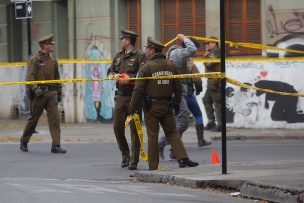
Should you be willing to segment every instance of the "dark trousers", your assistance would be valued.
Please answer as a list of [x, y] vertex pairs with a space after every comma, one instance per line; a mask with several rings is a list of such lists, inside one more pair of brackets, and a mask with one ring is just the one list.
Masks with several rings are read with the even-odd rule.
[[60, 145], [60, 123], [58, 111], [58, 107], [57, 92], [55, 91], [47, 91], [49, 92], [44, 92], [44, 94], [42, 98], [37, 98], [35, 97], [31, 103], [32, 110], [32, 114], [30, 118], [28, 120], [25, 127], [21, 140], [25, 142], [29, 142], [30, 139], [36, 128], [38, 121], [42, 114], [44, 110], [44, 108], [47, 112], [47, 116], [49, 128], [52, 139], [52, 146]]
[[164, 131], [167, 140], [171, 146], [173, 151], [176, 156], [177, 160], [184, 158], [188, 158], [185, 148], [178, 133], [176, 129], [176, 125], [175, 118], [171, 112], [169, 105], [153, 105], [151, 109], [144, 114], [147, 133], [148, 139], [148, 162], [150, 170], [157, 170], [159, 162], [158, 140], [159, 128], [159, 124], [161, 125]]
[[[114, 118], [114, 126], [113, 126], [118, 146], [122, 154], [122, 159], [125, 160], [130, 160], [132, 164], [136, 165], [139, 161], [140, 148], [140, 144], [136, 129], [135, 124], [133, 120], [130, 122], [131, 138], [131, 160], [130, 157], [130, 152], [127, 140], [125, 134], [125, 121], [127, 117], [130, 113], [130, 106], [131, 96], [126, 96], [118, 95], [115, 97]], [[141, 117], [141, 112], [139, 107], [138, 113], [139, 112], [140, 119]]]
[[[203, 102], [207, 116], [209, 122], [213, 120], [215, 120], [215, 116], [219, 126], [221, 126], [221, 116], [222, 118], [221, 109], [221, 92], [220, 90], [216, 91], [213, 91], [209, 89], [207, 89], [205, 94], [203, 98]], [[215, 111], [215, 115], [214, 114]]]

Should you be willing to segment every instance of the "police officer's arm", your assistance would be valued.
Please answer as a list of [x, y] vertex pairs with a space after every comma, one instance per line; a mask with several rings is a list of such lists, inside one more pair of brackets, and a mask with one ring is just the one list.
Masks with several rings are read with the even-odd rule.
[[[173, 79], [173, 84], [174, 98], [174, 102], [175, 104], [179, 104], [181, 102], [182, 92], [182, 84], [180, 79]], [[172, 62], [171, 66], [173, 66], [173, 71], [174, 75], [178, 75], [178, 71], [175, 65]]]
[[[193, 82], [195, 86], [196, 92], [197, 95], [199, 93], [202, 92], [202, 79], [200, 78], [193, 78]], [[199, 71], [196, 65], [193, 63], [192, 66], [191, 73], [194, 74], [199, 73]]]
[[[31, 57], [28, 61], [28, 66], [27, 70], [26, 79], [28, 81], [33, 81], [37, 80], [37, 59], [33, 57]], [[32, 90], [34, 90], [38, 88], [38, 85], [36, 84], [32, 84], [31, 87]]]
[[[131, 100], [130, 104], [131, 114], [134, 114], [138, 106], [141, 102], [145, 94], [145, 92], [147, 80], [136, 80], [134, 89], [133, 91]], [[144, 65], [140, 67], [140, 69], [138, 73], [138, 77], [148, 77], [148, 74], [147, 69], [148, 65], [146, 64], [144, 64]]]
[[[220, 58], [220, 50], [219, 48], [215, 48], [215, 50], [214, 48], [210, 54], [209, 54], [207, 58]], [[209, 71], [213, 71], [213, 68], [219, 63], [213, 63], [209, 62], [211, 63], [204, 63], [204, 64], [207, 70], [208, 69]]]
[[115, 68], [114, 62], [115, 63], [117, 58], [119, 54], [116, 54], [116, 55], [113, 60], [110, 67], [107, 69], [107, 75], [112, 74], [118, 73], [116, 69]]
[[[57, 59], [55, 62], [55, 80], [60, 80], [59, 65]], [[62, 96], [62, 85], [61, 83], [57, 83], [56, 86], [57, 86], [58, 100], [60, 100], [61, 102]]]

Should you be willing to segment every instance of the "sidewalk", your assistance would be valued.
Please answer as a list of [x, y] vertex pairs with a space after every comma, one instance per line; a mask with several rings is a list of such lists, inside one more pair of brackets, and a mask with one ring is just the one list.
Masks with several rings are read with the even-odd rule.
[[[304, 202], [304, 160], [291, 160], [287, 160], [268, 162], [228, 162], [228, 174], [224, 175], [221, 172], [221, 165], [202, 164], [198, 167], [174, 170], [140, 171], [135, 172], [134, 176], [140, 181], [173, 184], [187, 187], [200, 188], [223, 188], [230, 191], [239, 192], [243, 196], [272, 201], [277, 202]], [[98, 122], [91, 122], [82, 124], [75, 124], [67, 123], [61, 124], [62, 136], [63, 142], [97, 142], [116, 143], [112, 128], [112, 124], [106, 124]], [[304, 140], [304, 130], [274, 129], [245, 129], [227, 128], [227, 140], [276, 140], [289, 139]], [[26, 120], [0, 120], [0, 142], [19, 142]], [[39, 133], [33, 135], [31, 142], [51, 142], [48, 127], [46, 121], [41, 121], [38, 125], [37, 130]], [[194, 127], [192, 123], [183, 137], [183, 142], [196, 142], [197, 139]], [[208, 140], [221, 140], [221, 133], [216, 133], [205, 130], [205, 138]], [[130, 139], [129, 130], [126, 130], [127, 139]], [[148, 141], [147, 140], [144, 126], [144, 142]]]
[[[110, 123], [102, 123], [98, 122], [78, 123], [77, 124], [71, 123], [61, 123], [61, 133], [63, 142], [116, 142], [113, 130], [113, 125]], [[266, 139], [271, 140], [294, 139], [304, 139], [304, 129], [254, 129], [232, 128], [227, 128], [227, 140], [259, 140]], [[19, 142], [20, 137], [22, 134], [26, 121], [25, 119], [15, 120], [8, 120], [0, 119], [0, 142]], [[49, 142], [51, 139], [48, 126], [46, 120], [40, 120], [37, 127], [38, 134], [34, 134], [30, 141], [40, 141]], [[191, 122], [188, 129], [184, 134], [183, 139], [184, 142], [195, 142], [197, 138], [195, 128]], [[221, 140], [221, 132], [217, 132], [205, 131], [205, 139], [210, 140]], [[144, 132], [144, 142], [147, 141], [145, 130], [145, 126], [143, 126]], [[126, 135], [129, 135], [129, 130], [126, 130]], [[127, 136], [128, 140], [131, 136]]]

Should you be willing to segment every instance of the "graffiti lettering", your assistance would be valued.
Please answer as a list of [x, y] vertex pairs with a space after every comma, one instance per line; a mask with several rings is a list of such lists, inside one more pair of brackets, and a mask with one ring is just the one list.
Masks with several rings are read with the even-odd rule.
[[[300, 12], [296, 10], [293, 12], [287, 12], [288, 16], [286, 21], [286, 14], [287, 13], [283, 12], [281, 17], [276, 13], [271, 5], [270, 5], [268, 9], [269, 14], [268, 15], [268, 19], [266, 23], [267, 28], [270, 34], [273, 35], [293, 34], [296, 33], [300, 34], [304, 34], [304, 12]], [[285, 16], [283, 16], [284, 13]]]
[[239, 63], [227, 62], [226, 64], [226, 68], [242, 69], [264, 69], [264, 65], [265, 64], [256, 62], [254, 63], [245, 62], [243, 63]]

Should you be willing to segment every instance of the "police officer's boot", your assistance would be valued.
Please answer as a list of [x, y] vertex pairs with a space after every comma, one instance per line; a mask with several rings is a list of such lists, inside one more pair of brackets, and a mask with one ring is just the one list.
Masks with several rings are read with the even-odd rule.
[[216, 127], [216, 125], [215, 120], [212, 120], [208, 122], [205, 128], [205, 130], [210, 130]]
[[125, 168], [129, 166], [129, 162], [131, 162], [127, 159], [123, 159], [125, 160], [122, 160], [121, 164], [121, 168]]
[[57, 146], [52, 146], [51, 151], [51, 153], [58, 153], [62, 154], [66, 153], [66, 150], [63, 149], [59, 146], [61, 145], [55, 145]]
[[159, 141], [158, 143], [159, 155], [160, 159], [164, 160], [165, 159], [164, 154], [164, 149], [167, 143], [166, 138], [165, 136], [162, 136]]
[[20, 142], [20, 150], [24, 152], [28, 152], [27, 142], [26, 142], [21, 139]]
[[216, 126], [209, 131], [216, 132], [221, 132], [222, 131], [222, 127], [223, 126], [220, 125]]
[[185, 158], [178, 160], [179, 166], [180, 168], [184, 168], [188, 166], [189, 167], [195, 167], [199, 165], [199, 163], [197, 162], [195, 162], [191, 160], [188, 158]]
[[196, 126], [196, 130], [198, 141], [198, 147], [201, 147], [206, 146], [211, 144], [211, 142], [206, 141], [204, 138], [204, 125], [202, 124], [200, 125], [196, 125], [195, 128]]
[[137, 170], [137, 165], [133, 164], [130, 164], [128, 168], [130, 170]]

